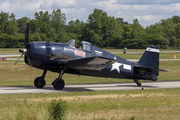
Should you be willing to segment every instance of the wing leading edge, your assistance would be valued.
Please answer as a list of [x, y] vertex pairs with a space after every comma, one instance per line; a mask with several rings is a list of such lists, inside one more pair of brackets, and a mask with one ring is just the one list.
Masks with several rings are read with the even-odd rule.
[[61, 65], [66, 65], [68, 68], [72, 68], [82, 70], [100, 70], [118, 61], [116, 61], [116, 60], [108, 58], [97, 56], [93, 57], [83, 58], [72, 59], [68, 60], [56, 59], [54, 62]]

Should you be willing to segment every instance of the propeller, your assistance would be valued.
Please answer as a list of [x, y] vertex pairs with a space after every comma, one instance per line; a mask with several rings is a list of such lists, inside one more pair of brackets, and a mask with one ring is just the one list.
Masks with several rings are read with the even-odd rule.
[[29, 39], [29, 21], [27, 21], [26, 31], [24, 43], [24, 49], [19, 49], [19, 52], [22, 53], [21, 55], [15, 63], [15, 66], [23, 55], [25, 55], [28, 59], [28, 63], [29, 61], [30, 66], [32, 66], [29, 58], [27, 52], [28, 52], [27, 49], [29, 41], [28, 37]]
[[24, 54], [23, 52], [21, 55], [15, 63], [16, 66], [17, 63]]

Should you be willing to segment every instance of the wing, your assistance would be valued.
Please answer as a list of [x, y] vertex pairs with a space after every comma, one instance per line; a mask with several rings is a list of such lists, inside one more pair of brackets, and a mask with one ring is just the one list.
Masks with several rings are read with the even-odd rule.
[[75, 59], [65, 60], [57, 59], [56, 58], [55, 63], [62, 65], [66, 65], [69, 68], [77, 69], [82, 70], [100, 70], [118, 61], [116, 61], [116, 60], [108, 58], [96, 56], [95, 57], [81, 58]]

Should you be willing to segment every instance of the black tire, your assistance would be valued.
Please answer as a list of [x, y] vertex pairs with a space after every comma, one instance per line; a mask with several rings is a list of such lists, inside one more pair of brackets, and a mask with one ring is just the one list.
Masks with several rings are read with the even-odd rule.
[[140, 88], [141, 84], [141, 83], [137, 83], [137, 84]]
[[36, 88], [43, 88], [45, 86], [46, 82], [43, 78], [43, 80], [41, 80], [41, 84], [38, 84], [41, 77], [37, 77], [34, 81], [34, 84]]
[[65, 84], [64, 80], [59, 78], [55, 79], [53, 83], [53, 87], [57, 90], [62, 90], [64, 88]]

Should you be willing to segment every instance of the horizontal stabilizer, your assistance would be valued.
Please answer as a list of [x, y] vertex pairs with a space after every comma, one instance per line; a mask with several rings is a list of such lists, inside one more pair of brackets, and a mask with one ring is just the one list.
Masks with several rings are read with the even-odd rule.
[[160, 69], [158, 70], [161, 71], [168, 72], [172, 70]]
[[[133, 67], [136, 67], [134, 68], [147, 72], [151, 72], [152, 74], [157, 72], [158, 71], [162, 71], [167, 72], [171, 70], [159, 69], [150, 67], [138, 65], [137, 65]], [[157, 75], [156, 73], [155, 75]]]

